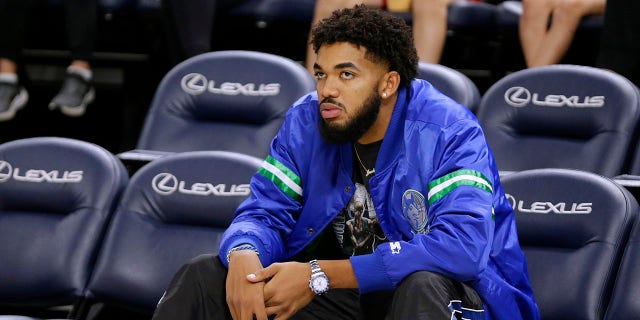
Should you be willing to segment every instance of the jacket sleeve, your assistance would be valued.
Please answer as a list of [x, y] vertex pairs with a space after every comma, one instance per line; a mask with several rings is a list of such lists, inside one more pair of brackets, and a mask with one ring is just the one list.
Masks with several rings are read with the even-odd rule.
[[352, 257], [351, 261], [358, 281], [360, 292], [394, 289], [407, 276], [414, 272], [423, 270], [439, 273], [456, 280], [468, 282], [479, 278], [480, 273], [486, 268], [493, 237], [494, 223], [492, 216], [492, 182], [496, 173], [491, 168], [491, 155], [483, 134], [477, 122], [467, 119], [458, 121], [440, 131], [437, 144], [433, 152], [433, 164], [419, 164], [423, 166], [434, 166], [433, 173], [429, 182], [428, 201], [428, 233], [415, 235], [410, 241], [400, 241], [385, 243], [378, 246], [372, 254]]
[[250, 244], [257, 248], [262, 265], [267, 266], [276, 261], [282, 260], [285, 255], [284, 241], [291, 232], [295, 223], [295, 218], [301, 209], [302, 193], [301, 182], [295, 166], [290, 155], [283, 146], [288, 133], [285, 124], [272, 142], [270, 152], [261, 167], [251, 180], [251, 195], [238, 207], [233, 222], [222, 236], [219, 252], [219, 256], [224, 265], [228, 267], [226, 256], [230, 249], [241, 244]]

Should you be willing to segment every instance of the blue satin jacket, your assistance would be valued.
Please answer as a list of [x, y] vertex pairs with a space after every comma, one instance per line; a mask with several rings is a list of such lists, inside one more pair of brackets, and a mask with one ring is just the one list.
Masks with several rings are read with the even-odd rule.
[[[414, 80], [409, 88], [401, 88], [391, 119], [376, 161], [376, 173], [370, 180], [370, 191], [381, 227], [390, 241], [379, 245], [372, 254], [350, 257], [361, 293], [393, 289], [407, 276], [416, 271], [425, 270], [439, 273], [472, 286], [481, 296], [485, 305], [487, 319], [539, 319], [539, 314], [528, 276], [526, 261], [517, 238], [514, 213], [504, 194], [495, 161], [478, 122], [473, 114], [423, 80]], [[257, 247], [262, 265], [288, 260], [306, 247], [337, 215], [347, 204], [356, 189], [353, 180], [353, 154], [351, 144], [328, 144], [320, 135], [317, 125], [319, 119], [317, 94], [311, 93], [298, 100], [289, 111], [281, 129], [272, 142], [270, 154], [251, 181], [251, 195], [239, 207], [233, 222], [223, 235], [219, 257], [225, 257], [228, 251], [239, 244], [248, 243]]]

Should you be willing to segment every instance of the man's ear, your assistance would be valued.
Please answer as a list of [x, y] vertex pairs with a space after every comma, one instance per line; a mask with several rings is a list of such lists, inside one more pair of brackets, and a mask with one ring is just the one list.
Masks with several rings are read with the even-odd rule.
[[380, 83], [379, 88], [379, 94], [383, 99], [391, 96], [395, 94], [398, 90], [400, 83], [400, 74], [396, 71], [388, 71], [383, 77]]

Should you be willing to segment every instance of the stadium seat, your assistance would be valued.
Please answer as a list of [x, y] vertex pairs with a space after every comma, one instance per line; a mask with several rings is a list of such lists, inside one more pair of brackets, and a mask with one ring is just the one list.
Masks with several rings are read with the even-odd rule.
[[640, 114], [640, 98], [638, 88], [625, 78], [612, 72], [590, 67], [573, 65], [553, 65], [514, 72], [495, 83], [483, 95], [477, 113], [501, 171], [517, 171], [529, 169], [550, 167], [579, 169], [612, 177], [623, 173]]
[[606, 320], [629, 319], [637, 319], [640, 314], [640, 269], [637, 268], [640, 263], [640, 221], [639, 219], [633, 227], [621, 264], [615, 284], [613, 294], [605, 318]]
[[640, 139], [636, 139], [630, 151], [630, 161], [628, 165], [628, 169], [624, 172], [632, 176], [635, 176], [636, 180], [640, 180]]
[[[33, 316], [55, 316], [65, 317], [69, 307], [79, 301], [91, 272], [105, 229], [121, 193], [128, 181], [128, 175], [122, 163], [111, 153], [95, 144], [66, 138], [50, 137], [39, 137], [10, 141], [0, 145], [0, 314], [21, 314]], [[49, 308], [64, 306], [62, 314]]]
[[611, 293], [618, 268], [631, 228], [638, 215], [638, 203], [625, 189], [607, 178], [588, 172], [569, 169], [535, 169], [510, 174], [502, 177], [503, 187], [515, 211], [520, 244], [526, 255], [529, 274], [542, 319], [603, 319]]
[[216, 51], [202, 54], [191, 58], [179, 64], [166, 74], [157, 89], [147, 115], [135, 150], [117, 155], [122, 159], [135, 159], [148, 154], [147, 150], [159, 151], [161, 156], [168, 152], [177, 152], [207, 150], [220, 150], [244, 153], [261, 158], [265, 157], [269, 151], [270, 143], [278, 130], [290, 105], [303, 95], [315, 89], [315, 80], [309, 72], [299, 64], [287, 58], [266, 53], [247, 51]]
[[477, 87], [472, 80], [462, 73], [454, 69], [438, 64], [434, 64], [423, 62], [419, 62], [418, 78], [424, 79], [428, 81], [443, 93], [461, 104], [467, 106], [473, 113], [477, 109], [481, 96]]
[[310, 24], [312, 20], [314, 10], [315, 0], [249, 0], [231, 9], [229, 15], [251, 17], [255, 18], [257, 23], [265, 25], [272, 21], [283, 20], [298, 20]]
[[222, 233], [231, 222], [236, 208], [249, 194], [249, 180], [262, 164], [261, 159], [238, 153], [222, 151], [195, 151], [172, 154], [156, 160], [144, 166], [133, 175], [116, 211], [97, 260], [95, 270], [87, 287], [87, 298], [83, 313], [89, 313], [100, 305], [104, 310], [124, 308], [133, 315], [149, 316], [153, 312], [169, 281], [182, 264], [202, 253], [216, 253]]

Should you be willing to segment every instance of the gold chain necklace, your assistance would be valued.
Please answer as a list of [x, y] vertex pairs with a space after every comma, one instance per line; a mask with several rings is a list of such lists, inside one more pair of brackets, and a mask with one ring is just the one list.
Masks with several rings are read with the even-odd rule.
[[368, 169], [363, 163], [354, 144], [353, 147], [355, 153], [357, 157], [357, 159], [360, 164], [365, 171], [365, 176], [368, 177], [371, 175], [375, 174], [375, 167], [372, 169]]

